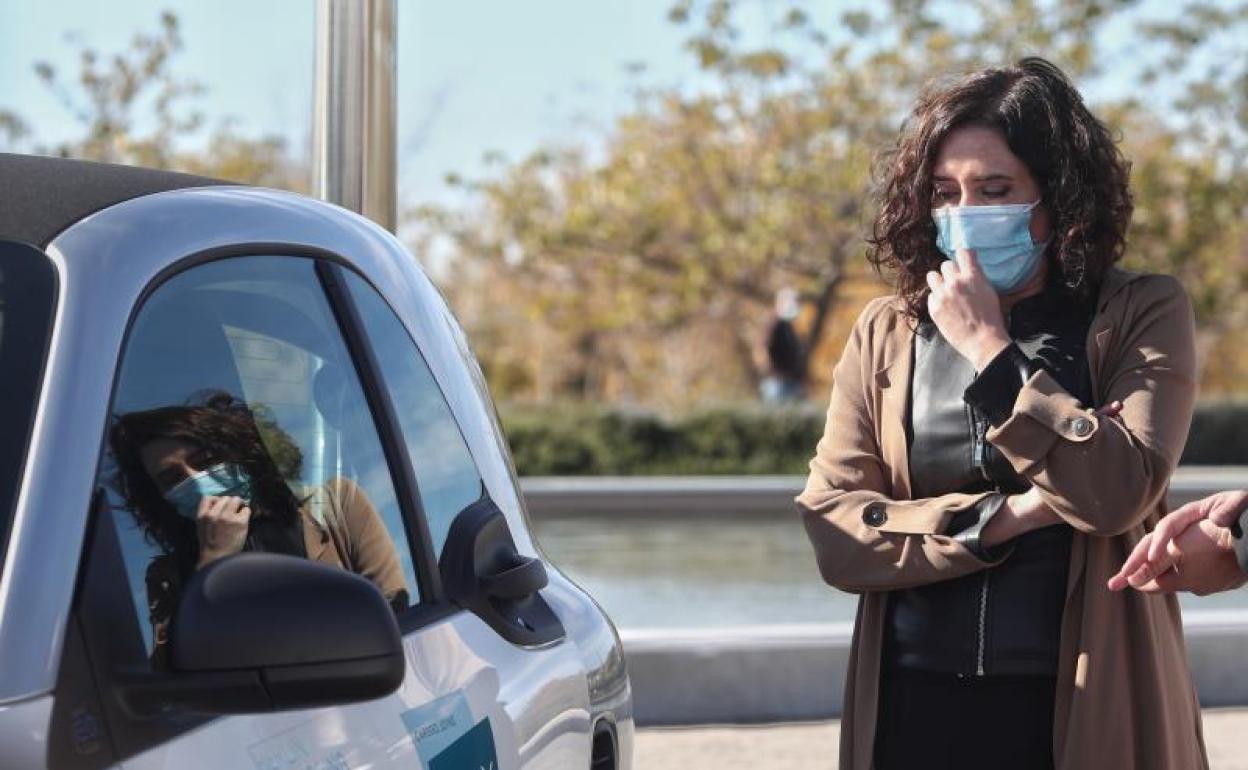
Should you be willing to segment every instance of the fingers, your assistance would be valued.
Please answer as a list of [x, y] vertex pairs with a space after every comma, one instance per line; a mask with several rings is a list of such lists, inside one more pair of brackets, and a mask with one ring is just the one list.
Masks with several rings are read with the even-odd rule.
[[1123, 408], [1123, 405], [1121, 401], [1115, 400], [1095, 411], [1095, 414], [1099, 416], [1110, 417], [1117, 417], [1121, 412]]
[[1169, 570], [1160, 574], [1154, 579], [1136, 588], [1143, 593], [1172, 593], [1177, 591], [1186, 590], [1187, 586], [1182, 574], [1174, 570]]
[[1171, 544], [1158, 559], [1151, 559], [1148, 555], [1155, 542], [1155, 531], [1145, 536], [1136, 546], [1117, 574], [1110, 578], [1107, 585], [1111, 591], [1120, 591], [1129, 586], [1143, 591], [1150, 586], [1155, 586], [1156, 578], [1167, 573], [1178, 573], [1181, 557], [1180, 552]]
[[976, 254], [973, 250], [963, 248], [957, 250], [955, 257], [958, 269], [968, 274], [976, 274], [982, 272]]
[[1120, 591], [1129, 586], [1146, 593], [1164, 593], [1178, 591], [1193, 590], [1193, 585], [1189, 585], [1191, 579], [1182, 568], [1184, 553], [1177, 544], [1178, 540], [1193, 525], [1211, 529], [1214, 525], [1211, 518], [1209, 525], [1204, 523], [1212, 498], [1204, 498], [1184, 505], [1162, 519], [1154, 530], [1142, 538], [1125, 561], [1119, 572], [1109, 579], [1107, 586], [1112, 591]]
[[1148, 554], [1148, 561], [1158, 562], [1168, 550], [1173, 540], [1190, 526], [1205, 517], [1205, 510], [1199, 501], [1182, 506], [1161, 519], [1156, 527], [1150, 535], [1152, 540]]
[[228, 498], [211, 496], [201, 499], [199, 516], [198, 517], [201, 522], [211, 522], [220, 520], [225, 516], [224, 511], [228, 502]]
[[206, 497], [201, 500], [197, 517], [198, 519], [233, 521], [245, 521], [249, 519], [251, 514], [250, 508], [242, 498], [230, 496], [224, 497]]
[[237, 497], [224, 498], [227, 502], [223, 509], [223, 515], [233, 522], [247, 521], [250, 515], [250, 511], [244, 499]]
[[1149, 547], [1152, 541], [1152, 536], [1150, 533], [1140, 540], [1127, 558], [1117, 574], [1110, 578], [1108, 586], [1111, 591], [1121, 591], [1129, 585], [1128, 576], [1132, 575], [1147, 563]]
[[1147, 585], [1164, 573], [1177, 571], [1178, 565], [1177, 560], [1169, 555], [1158, 561], [1147, 561], [1133, 573], [1127, 575], [1127, 583], [1138, 590], [1141, 586]]
[[221, 519], [227, 518], [233, 512], [233, 498], [227, 497], [216, 497], [209, 514], [214, 518]]
[[958, 249], [955, 259], [947, 259], [940, 263], [939, 271], [929, 271], [926, 276], [927, 285], [934, 291], [941, 288], [948, 282], [953, 282], [960, 279], [973, 278], [982, 274], [974, 251], [966, 249]]
[[956, 263], [950, 260], [944, 260], [938, 270], [928, 271], [925, 276], [927, 284], [933, 296], [948, 288], [947, 284], [958, 280], [960, 276], [960, 271]]
[[1239, 491], [1227, 492], [1216, 495], [1207, 509], [1208, 518], [1214, 523], [1222, 527], [1230, 527], [1237, 521], [1248, 506], [1248, 489]]

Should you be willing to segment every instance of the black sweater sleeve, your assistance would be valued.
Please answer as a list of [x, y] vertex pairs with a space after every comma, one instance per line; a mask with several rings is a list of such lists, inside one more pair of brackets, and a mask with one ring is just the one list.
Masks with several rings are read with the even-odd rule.
[[1235, 544], [1234, 548], [1240, 568], [1246, 573], [1248, 573], [1248, 537], [1245, 537], [1245, 531], [1248, 530], [1248, 510], [1244, 510], [1237, 522], [1232, 525], [1232, 533], [1235, 539]]
[[986, 366], [966, 389], [963, 396], [965, 401], [985, 415], [994, 427], [999, 426], [1006, 422], [1013, 412], [1015, 402], [1024, 385], [1036, 371], [1042, 368], [1040, 364], [1032, 360], [1015, 344], [1011, 343]]

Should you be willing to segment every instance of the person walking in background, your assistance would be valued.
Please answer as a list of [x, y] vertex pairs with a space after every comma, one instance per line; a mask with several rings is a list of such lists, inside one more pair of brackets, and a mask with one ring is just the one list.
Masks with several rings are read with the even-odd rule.
[[1222, 492], [1185, 504], [1161, 520], [1155, 529], [1140, 540], [1119, 571], [1108, 583], [1110, 590], [1121, 591], [1129, 586], [1146, 593], [1185, 591], [1201, 596], [1237, 588], [1248, 582], [1248, 538], [1244, 534], [1248, 526], [1248, 490]]
[[776, 292], [773, 320], [768, 328], [765, 346], [767, 365], [767, 373], [760, 385], [760, 395], [765, 403], [781, 403], [804, 399], [804, 386], [806, 374], [806, 351], [793, 323], [801, 312], [797, 292], [790, 288], [783, 288]]
[[1126, 160], [1064, 73], [1042, 58], [1026, 58], [1009, 67], [985, 69], [926, 88], [881, 167], [880, 203], [867, 254], [875, 267], [895, 273], [895, 294], [871, 301], [854, 326], [835, 372], [825, 429], [797, 504], [825, 582], [861, 595], [845, 691], [840, 763], [842, 770], [1012, 768], [1195, 770], [1207, 767], [1199, 707], [1187, 665], [1177, 600], [1105, 589], [1127, 551], [1164, 512], [1164, 494], [1186, 439], [1197, 389], [1192, 305], [1176, 279], [1118, 270], [1132, 208]]

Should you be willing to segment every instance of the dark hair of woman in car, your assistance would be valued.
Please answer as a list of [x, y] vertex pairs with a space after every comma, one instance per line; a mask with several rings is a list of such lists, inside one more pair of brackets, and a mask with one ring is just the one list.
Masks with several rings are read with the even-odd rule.
[[195, 521], [178, 514], [143, 464], [142, 447], [158, 439], [181, 440], [202, 448], [201, 464], [230, 463], [243, 467], [251, 481], [251, 506], [255, 516], [269, 516], [285, 524], [296, 520], [301, 502], [286, 481], [299, 478], [303, 454], [287, 434], [260, 408], [255, 410], [226, 392], [214, 391], [196, 398], [189, 405], [164, 407], [118, 415], [109, 437], [117, 467], [117, 487], [144, 534], [167, 553], [194, 554], [198, 548]]
[[882, 153], [876, 173], [880, 208], [868, 241], [868, 259], [879, 270], [896, 272], [896, 288], [913, 318], [926, 318], [927, 272], [939, 269], [944, 258], [936, 245], [936, 228], [930, 211], [943, 203], [933, 200], [933, 167], [943, 140], [956, 128], [981, 126], [999, 131], [1012, 153], [1021, 160], [1039, 184], [1041, 197], [1051, 221], [1051, 241], [1047, 256], [1055, 281], [1084, 301], [1094, 296], [1105, 270], [1121, 258], [1133, 205], [1128, 183], [1130, 165], [1121, 154], [1109, 129], [1088, 110], [1074, 85], [1052, 64], [1040, 58], [1025, 58], [1013, 67], [983, 69], [957, 81], [938, 80], [922, 93], [893, 147]]

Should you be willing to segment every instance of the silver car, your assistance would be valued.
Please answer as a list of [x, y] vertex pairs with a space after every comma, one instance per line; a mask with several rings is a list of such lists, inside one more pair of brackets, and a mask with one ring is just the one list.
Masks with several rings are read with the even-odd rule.
[[0, 766], [7, 768], [252, 768], [256, 770], [629, 768], [633, 735], [632, 699], [618, 635], [596, 603], [546, 562], [530, 532], [506, 445], [480, 370], [442, 297], [395, 237], [359, 215], [298, 195], [146, 169], [0, 154], [0, 693]]

